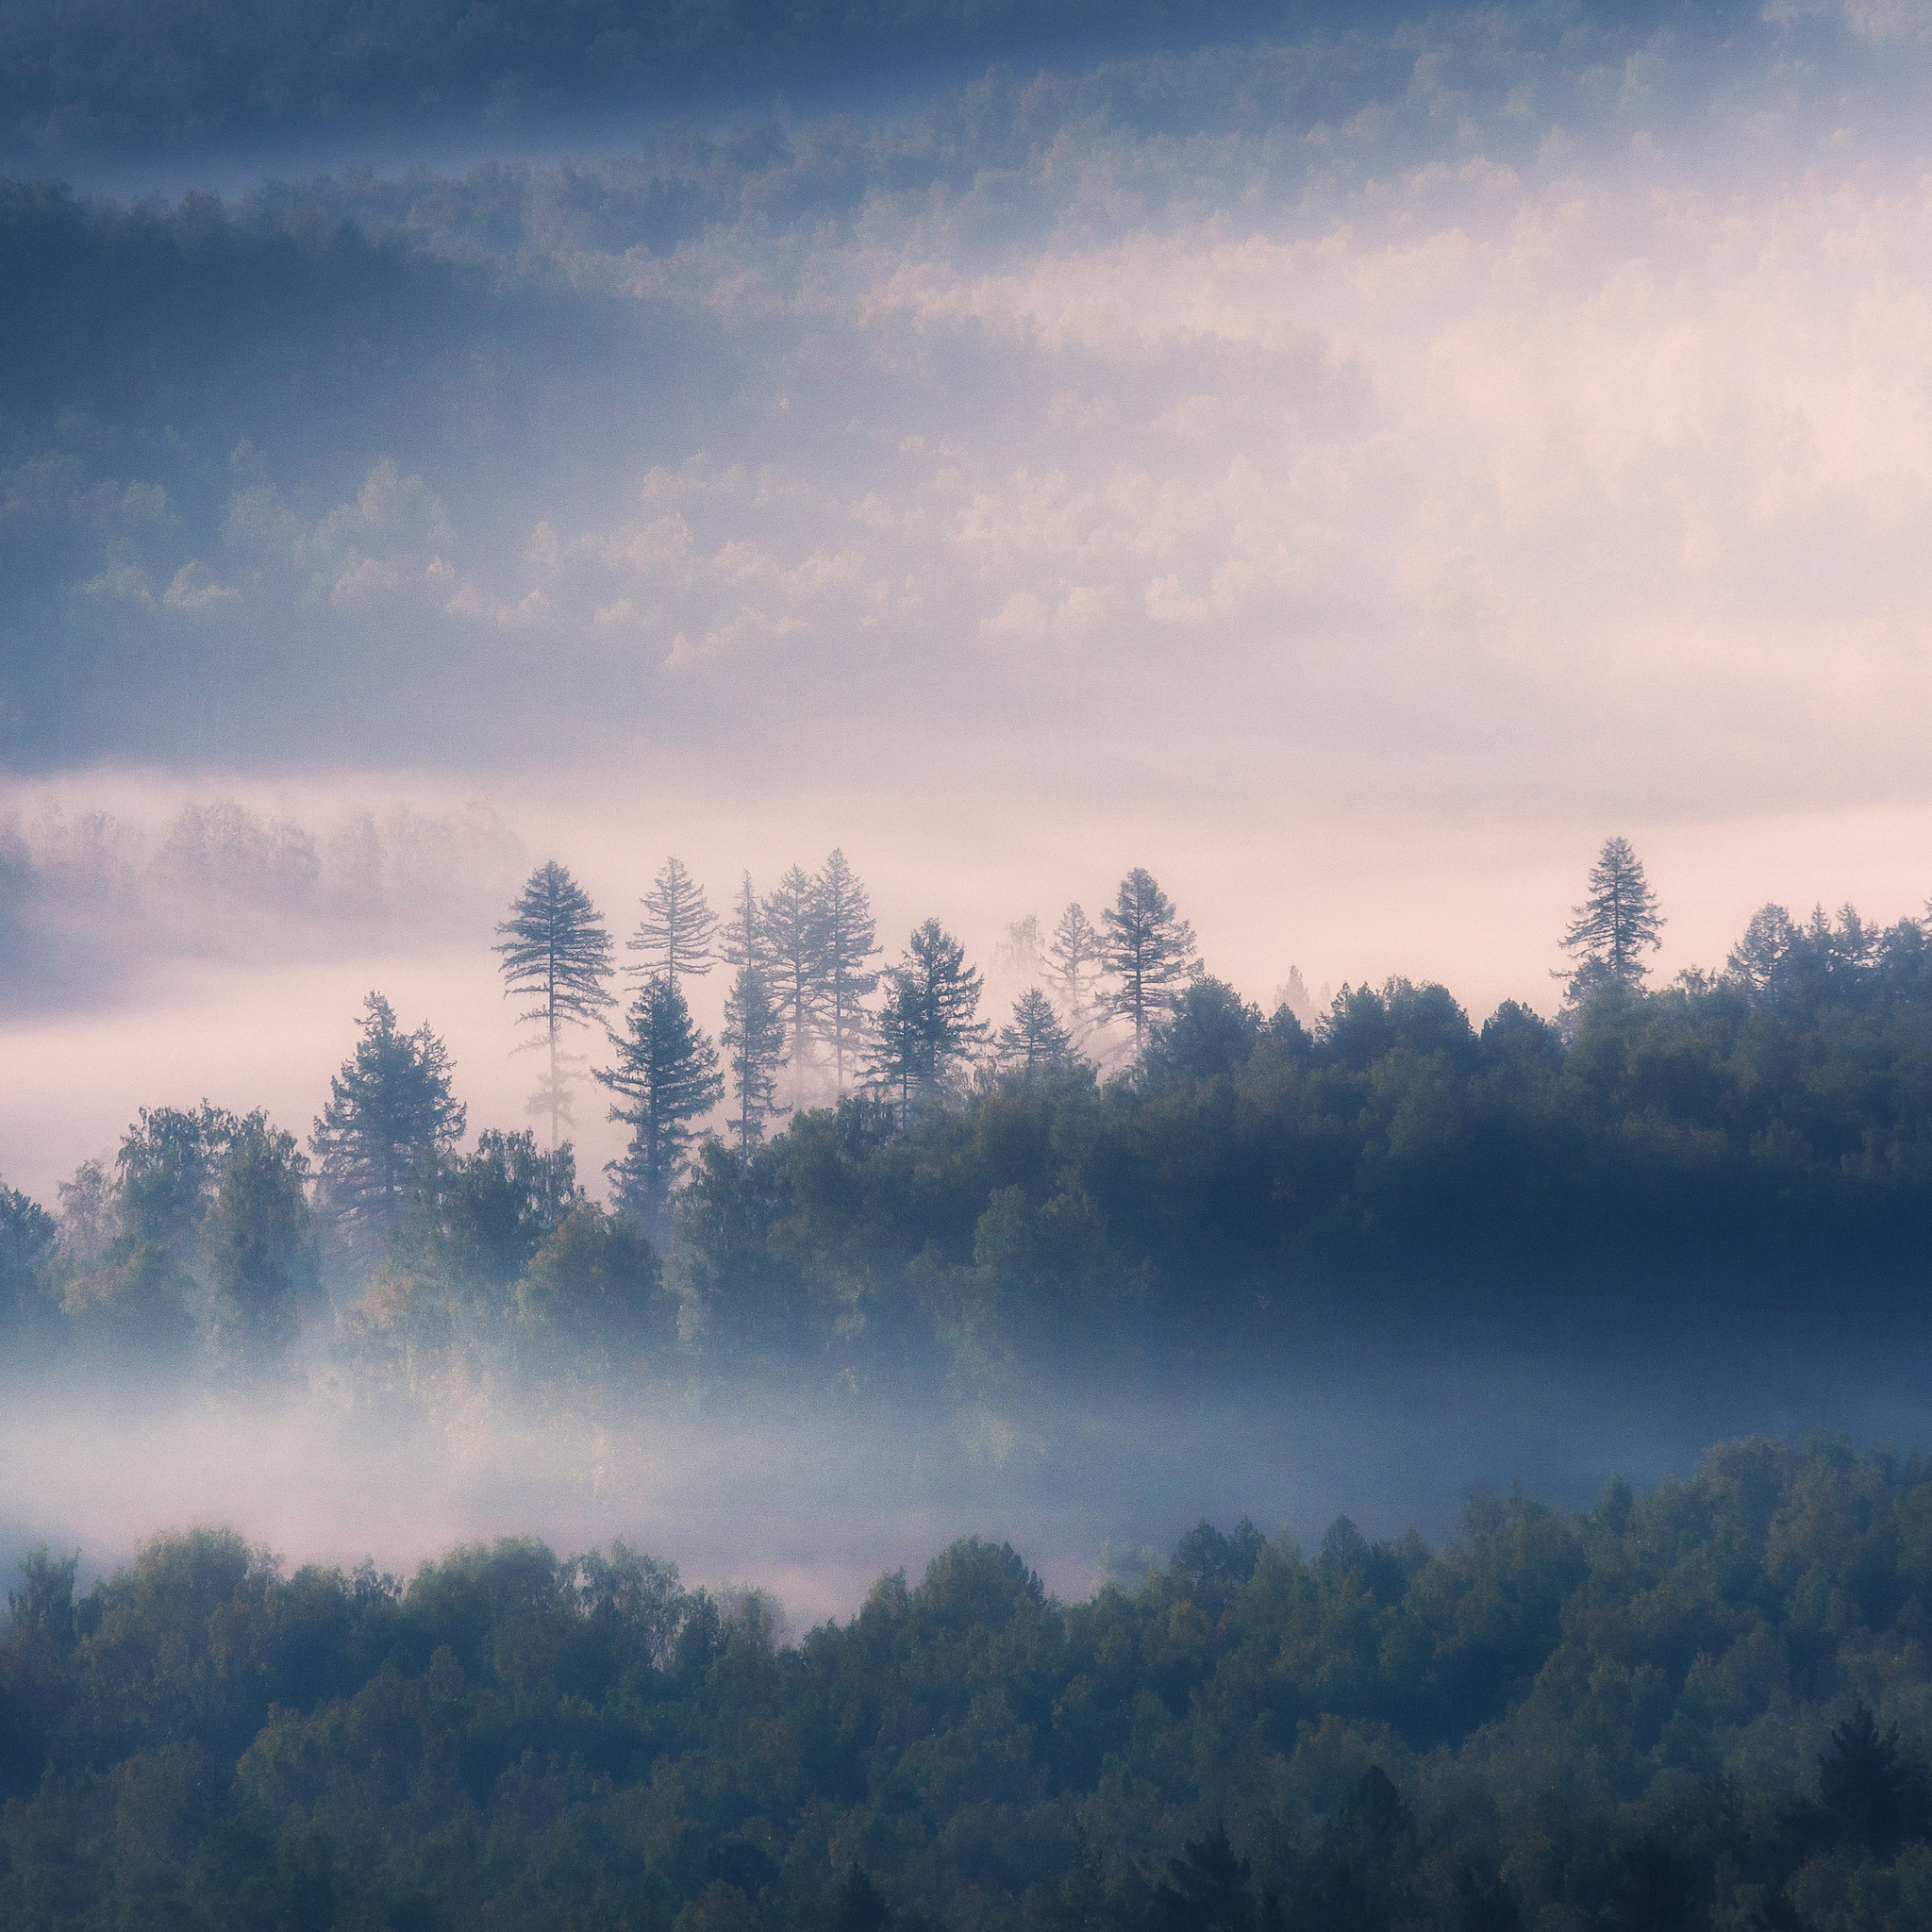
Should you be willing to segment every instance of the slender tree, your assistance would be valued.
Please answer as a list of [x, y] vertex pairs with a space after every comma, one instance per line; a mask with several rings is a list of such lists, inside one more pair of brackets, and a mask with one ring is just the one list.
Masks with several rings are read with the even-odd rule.
[[385, 1244], [411, 1191], [434, 1164], [461, 1140], [467, 1114], [451, 1091], [451, 1065], [446, 1048], [425, 1022], [413, 1033], [401, 1032], [391, 1007], [379, 991], [367, 995], [359, 1040], [352, 1056], [331, 1081], [331, 1098], [316, 1124], [309, 1144], [319, 1163], [322, 1197], [330, 1214], [353, 1245], [372, 1258]]
[[645, 980], [662, 977], [675, 992], [680, 976], [705, 976], [712, 967], [719, 922], [710, 909], [704, 890], [674, 856], [658, 870], [651, 894], [641, 901], [645, 911], [635, 936], [627, 942], [627, 949], [643, 955], [643, 963], [632, 971]]
[[549, 1117], [552, 1150], [558, 1149], [562, 1124], [574, 1124], [568, 1069], [586, 1065], [585, 1058], [560, 1052], [560, 1031], [567, 1024], [586, 1025], [613, 1004], [606, 984], [613, 971], [611, 940], [591, 899], [563, 867], [552, 860], [535, 870], [498, 932], [505, 997], [521, 996], [531, 1001], [516, 1020], [542, 1027], [542, 1037], [527, 1045], [547, 1051], [547, 1073], [528, 1106], [530, 1114]]
[[986, 1040], [988, 1027], [975, 1018], [983, 982], [977, 971], [965, 965], [962, 943], [930, 918], [911, 934], [904, 958], [886, 975], [888, 994], [874, 1028], [869, 1061], [874, 1085], [893, 1096], [903, 1124], [919, 1106], [941, 1099], [956, 1086], [964, 1061]]
[[1137, 1054], [1144, 1049], [1148, 1029], [1172, 1010], [1177, 990], [1198, 972], [1193, 933], [1145, 868], [1134, 868], [1121, 883], [1115, 906], [1103, 911], [1103, 960], [1117, 984], [1103, 993], [1105, 1009], [1133, 1022]]
[[820, 898], [813, 880], [795, 864], [787, 871], [760, 909], [768, 985], [785, 1024], [793, 1094], [801, 1092], [813, 1060], [812, 1050], [824, 1010], [824, 954]]
[[662, 976], [642, 987], [626, 1014], [627, 1034], [614, 1040], [619, 1055], [615, 1067], [596, 1070], [595, 1077], [617, 1096], [608, 1116], [633, 1127], [631, 1141], [623, 1158], [606, 1165], [617, 1185], [618, 1206], [658, 1236], [668, 1226], [671, 1192], [684, 1168], [694, 1132], [690, 1123], [715, 1106], [724, 1091], [716, 1046], [693, 1021], [684, 997]]
[[833, 1062], [837, 1094], [842, 1099], [847, 1090], [848, 1073], [858, 1065], [863, 1053], [868, 1021], [863, 1002], [878, 987], [879, 974], [867, 968], [867, 961], [878, 952], [874, 923], [864, 888], [839, 849], [834, 848], [814, 884], [823, 1033]]
[[732, 904], [730, 914], [723, 929], [723, 955], [727, 964], [741, 968], [749, 965], [762, 966], [767, 962], [761, 907], [748, 870], [743, 873], [741, 888]]
[[1047, 950], [1060, 1009], [1075, 1042], [1087, 1037], [1106, 1015], [1099, 1000], [1103, 958], [1102, 939], [1077, 902], [1069, 905], [1058, 921]]
[[1577, 963], [1566, 975], [1573, 1003], [1605, 988], [1637, 991], [1648, 971], [1639, 955], [1658, 948], [1664, 922], [1641, 863], [1627, 841], [1620, 836], [1608, 839], [1589, 876], [1587, 900], [1574, 910], [1574, 922], [1560, 942]]
[[784, 1024], [759, 967], [748, 964], [741, 966], [724, 1007], [725, 1026], [722, 1038], [738, 1112], [734, 1124], [741, 1152], [762, 1138], [766, 1120], [782, 1109], [775, 1103], [775, 1074], [784, 1062]]
[[994, 1041], [996, 1057], [1002, 1070], [1030, 1082], [1040, 1074], [1066, 1067], [1074, 1057], [1071, 1033], [1060, 1022], [1050, 1000], [1037, 988], [1031, 988], [1014, 1004], [1011, 1022], [1001, 1029]]

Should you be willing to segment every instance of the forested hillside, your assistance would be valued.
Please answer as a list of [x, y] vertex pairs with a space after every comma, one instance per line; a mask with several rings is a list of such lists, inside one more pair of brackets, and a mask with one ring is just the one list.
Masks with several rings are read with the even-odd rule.
[[785, 1640], [765, 1599], [683, 1590], [673, 1567], [618, 1547], [565, 1560], [528, 1540], [456, 1551], [410, 1579], [306, 1569], [291, 1575], [227, 1532], [170, 1534], [75, 1601], [73, 1562], [40, 1554], [14, 1592], [0, 1666], [0, 1925], [34, 1932], [125, 1925], [244, 1928], [663, 1928], [663, 1932], [1396, 1932], [1907, 1931], [1932, 1916], [1932, 1807], [1923, 1753], [1932, 1723], [1932, 1475], [1921, 1462], [1753, 1441], [1713, 1452], [1696, 1475], [1639, 1498], [1619, 1482], [1575, 1518], [1520, 1498], [1473, 1503], [1448, 1544], [1369, 1543], [1342, 1518], [1311, 1555], [1242, 1524], [1193, 1529], [1140, 1586], [1057, 1603], [1011, 1548], [970, 1538], [942, 1552], [918, 1581], [882, 1577], [857, 1616]]
[[[1058, 1364], [1168, 1374], [1181, 1357], [1264, 1361], [1346, 1334], [1806, 1343], [1918, 1303], [1932, 1210], [1932, 944], [1919, 921], [1874, 933], [1851, 910], [1800, 924], [1767, 907], [1717, 973], [1644, 985], [1659, 916], [1633, 853], [1612, 840], [1568, 940], [1575, 966], [1557, 1022], [1507, 1002], [1478, 1026], [1441, 985], [1344, 986], [1324, 1012], [1263, 1011], [1200, 967], [1192, 932], [1148, 874], [1131, 873], [1098, 927], [1073, 905], [1048, 942], [1034, 922], [1016, 929], [1006, 977], [1038, 974], [1002, 1027], [979, 1017], [982, 975], [936, 919], [915, 928], [897, 965], [883, 965], [863, 888], [837, 852], [815, 877], [796, 867], [763, 897], [746, 880], [726, 920], [675, 858], [660, 872], [635, 938], [628, 1008], [608, 989], [623, 957], [584, 891], [559, 865], [540, 867], [501, 929], [505, 986], [542, 1058], [531, 1108], [549, 1133], [471, 1128], [443, 1041], [371, 993], [358, 1042], [308, 1139], [208, 1104], [144, 1110], [109, 1165], [90, 1161], [61, 1189], [58, 1216], [11, 1191], [0, 1195], [0, 1310], [14, 1362], [259, 1387], [330, 1378], [349, 1398], [416, 1403], [520, 1393], [574, 1407], [758, 1371], [841, 1386], [978, 1396]], [[588, 1195], [567, 1133], [591, 1075], [630, 1137], [603, 1204]], [[734, 972], [720, 1041], [697, 1024], [684, 991], [720, 963]]]

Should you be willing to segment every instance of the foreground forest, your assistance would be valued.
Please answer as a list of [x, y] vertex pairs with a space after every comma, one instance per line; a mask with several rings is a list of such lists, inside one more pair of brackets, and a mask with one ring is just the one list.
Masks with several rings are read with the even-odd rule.
[[1592, 1510], [1570, 1517], [1521, 1498], [1474, 1502], [1445, 1546], [1369, 1542], [1340, 1518], [1311, 1555], [1251, 1528], [1197, 1526], [1145, 1581], [1057, 1603], [1011, 1548], [971, 1538], [943, 1551], [917, 1582], [884, 1576], [856, 1616], [785, 1641], [764, 1597], [685, 1590], [673, 1567], [617, 1546], [563, 1560], [530, 1540], [459, 1549], [403, 1584], [370, 1569], [293, 1573], [225, 1531], [168, 1534], [76, 1599], [73, 1559], [30, 1558], [0, 1647], [0, 1926], [36, 1932], [158, 1925], [258, 1932], [632, 1927], [680, 1932], [1905, 1932], [1932, 1921], [1932, 1472], [1922, 1461], [1752, 1440], [1712, 1452], [1698, 1474], [1640, 1497], [1614, 1481]]
[[[91, 1161], [61, 1190], [58, 1214], [0, 1188], [0, 1314], [9, 1360], [28, 1368], [275, 1388], [305, 1376], [358, 1400], [429, 1404], [514, 1393], [577, 1407], [765, 1370], [822, 1386], [982, 1397], [1053, 1365], [1169, 1374], [1177, 1358], [1262, 1361], [1347, 1334], [1807, 1343], [1920, 1305], [1932, 1206], [1932, 942], [1925, 924], [1759, 912], [1722, 970], [1646, 986], [1643, 960], [1662, 920], [1633, 852], [1609, 842], [1568, 937], [1574, 969], [1557, 1022], [1507, 1002], [1477, 1026], [1441, 985], [1345, 986], [1324, 1012], [1261, 1011], [1200, 966], [1189, 927], [1145, 872], [1130, 874], [1099, 929], [1072, 906], [1049, 946], [1028, 937], [1041, 975], [1000, 1028], [978, 1017], [980, 975], [937, 920], [915, 929], [898, 965], [880, 966], [863, 891], [840, 856], [718, 921], [674, 859], [646, 901], [634, 996], [620, 1026], [609, 992], [613, 941], [567, 872], [541, 867], [503, 929], [506, 980], [547, 1060], [531, 1107], [552, 1133], [469, 1128], [446, 1050], [426, 1023], [410, 1031], [378, 993], [310, 1139], [207, 1105], [144, 1110], [110, 1164]], [[610, 1205], [590, 1199], [562, 1134], [602, 1027], [607, 1050], [592, 1071], [633, 1141], [610, 1171]], [[682, 989], [721, 957], [737, 963], [722, 1055], [693, 1020]]]

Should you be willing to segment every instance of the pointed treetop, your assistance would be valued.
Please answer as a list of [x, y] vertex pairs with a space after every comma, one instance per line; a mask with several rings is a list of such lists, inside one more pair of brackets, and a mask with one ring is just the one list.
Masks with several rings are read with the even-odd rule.
[[658, 873], [652, 891], [642, 899], [643, 916], [626, 949], [645, 956], [643, 965], [632, 970], [646, 979], [664, 978], [675, 991], [680, 976], [703, 976], [714, 962], [713, 945], [720, 926], [702, 888], [675, 857], [670, 857]]

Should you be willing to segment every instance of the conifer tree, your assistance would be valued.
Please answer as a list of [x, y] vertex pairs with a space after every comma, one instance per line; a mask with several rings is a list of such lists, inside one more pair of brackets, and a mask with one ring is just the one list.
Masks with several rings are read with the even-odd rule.
[[762, 966], [767, 962], [761, 908], [748, 870], [743, 873], [740, 892], [734, 899], [730, 914], [723, 928], [723, 955], [726, 964], [741, 968], [749, 965]]
[[412, 1034], [400, 1031], [391, 1005], [377, 991], [367, 996], [360, 1038], [351, 1058], [331, 1080], [331, 1099], [316, 1122], [309, 1146], [318, 1158], [323, 1199], [339, 1227], [368, 1258], [379, 1254], [413, 1188], [462, 1137], [467, 1111], [453, 1096], [448, 1051], [425, 1022]]
[[874, 1024], [868, 1062], [874, 1086], [892, 1097], [902, 1124], [922, 1106], [938, 1101], [957, 1086], [963, 1060], [986, 1039], [988, 1028], [975, 1018], [982, 984], [980, 973], [965, 965], [961, 942], [930, 918], [910, 935], [906, 955], [886, 975], [887, 996]]
[[574, 1123], [567, 1069], [585, 1065], [585, 1058], [560, 1052], [560, 1031], [566, 1024], [587, 1024], [613, 1003], [605, 984], [612, 973], [611, 940], [591, 899], [563, 867], [552, 860], [535, 870], [498, 932], [506, 997], [522, 994], [532, 1002], [517, 1016], [518, 1024], [535, 1024], [543, 1029], [541, 1038], [528, 1045], [547, 1051], [547, 1071], [528, 1107], [530, 1114], [549, 1117], [553, 1151], [558, 1146], [561, 1125]]
[[624, 1157], [606, 1165], [617, 1185], [617, 1205], [657, 1236], [668, 1227], [670, 1194], [684, 1168], [694, 1131], [689, 1124], [713, 1108], [724, 1091], [716, 1046], [693, 1021], [683, 996], [662, 976], [642, 987], [626, 1014], [626, 1034], [615, 1039], [619, 1059], [613, 1068], [596, 1070], [595, 1077], [617, 1096], [608, 1116], [633, 1127], [631, 1142]]
[[862, 1057], [868, 1023], [863, 1002], [878, 986], [879, 973], [868, 970], [866, 962], [878, 951], [874, 923], [864, 888], [840, 850], [835, 847], [814, 884], [822, 1028], [832, 1061], [838, 1096], [844, 1098], [849, 1074]]
[[1078, 902], [1069, 904], [1058, 922], [1047, 949], [1058, 999], [1058, 1008], [1074, 1041], [1084, 1039], [1105, 1016], [1098, 1000], [1103, 959], [1101, 936], [1092, 925]]
[[725, 1026], [722, 1038], [732, 1088], [739, 1104], [734, 1126], [742, 1152], [762, 1137], [766, 1119], [782, 1110], [775, 1103], [775, 1074], [784, 1063], [784, 1024], [759, 967], [750, 964], [741, 966], [724, 1007]]
[[1063, 1068], [1074, 1058], [1072, 1036], [1059, 1020], [1049, 999], [1037, 987], [1029, 989], [1013, 1006], [1011, 1022], [1000, 1030], [994, 1042], [1000, 1068], [1029, 1082], [1040, 1074]]
[[1121, 883], [1115, 906], [1103, 911], [1103, 960], [1117, 984], [1103, 993], [1105, 1009], [1133, 1022], [1137, 1053], [1144, 1049], [1148, 1029], [1172, 1010], [1177, 989], [1198, 973], [1193, 932], [1145, 868], [1134, 868]]
[[659, 869], [651, 893], [641, 901], [645, 910], [636, 934], [626, 944], [627, 950], [643, 954], [643, 965], [631, 970], [645, 980], [662, 977], [675, 992], [680, 976], [707, 975], [714, 962], [713, 949], [719, 926], [703, 889], [674, 856]]
[[1620, 836], [1608, 839], [1589, 876], [1587, 900], [1574, 910], [1574, 922], [1560, 943], [1578, 962], [1568, 974], [1570, 999], [1575, 1003], [1603, 989], [1638, 990], [1648, 970], [1638, 956], [1661, 945], [1660, 931], [1664, 922], [1641, 863], [1627, 841]]
[[793, 1095], [801, 1092], [813, 1060], [811, 1047], [817, 1037], [824, 1008], [824, 958], [820, 898], [813, 880], [795, 864], [788, 870], [760, 908], [760, 924], [769, 988], [784, 1021]]

